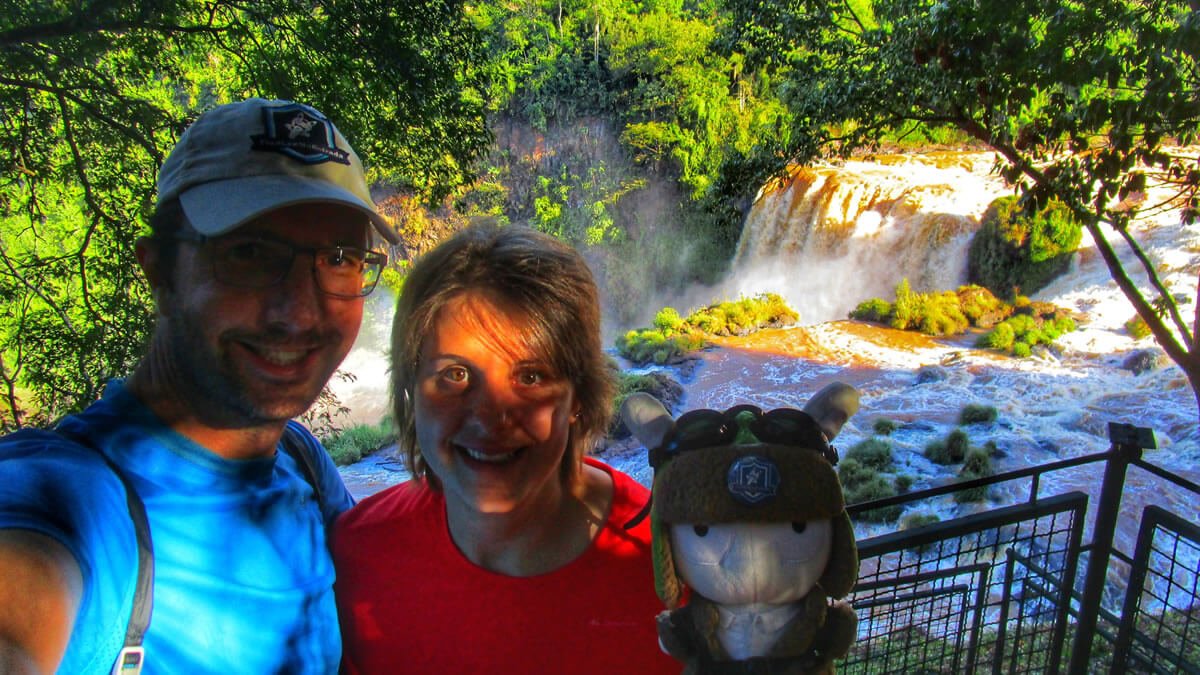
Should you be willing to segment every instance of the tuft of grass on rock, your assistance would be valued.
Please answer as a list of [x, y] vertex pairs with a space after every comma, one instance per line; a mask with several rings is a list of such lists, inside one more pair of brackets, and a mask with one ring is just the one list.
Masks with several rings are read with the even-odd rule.
[[846, 454], [846, 459], [854, 459], [866, 467], [882, 472], [891, 471], [894, 465], [891, 445], [887, 441], [875, 438], [868, 438], [858, 443], [849, 449]]
[[968, 404], [960, 411], [959, 424], [966, 425], [980, 423], [985, 423], [989, 424], [996, 421], [997, 417], [997, 411], [995, 407], [981, 404]]
[[933, 441], [926, 445], [924, 452], [925, 456], [932, 462], [943, 465], [954, 464], [963, 461], [970, 446], [968, 434], [960, 429], [955, 429], [948, 434], [946, 438]]
[[[994, 475], [994, 470], [988, 448], [971, 448], [964, 459], [964, 464], [958, 476], [963, 480], [970, 480]], [[987, 497], [988, 487], [984, 486], [957, 491], [954, 496], [956, 503], [971, 503], [983, 501]]]
[[897, 429], [899, 425], [896, 421], [886, 418], [881, 417], [875, 419], [873, 425], [873, 430], [876, 435], [887, 436]]

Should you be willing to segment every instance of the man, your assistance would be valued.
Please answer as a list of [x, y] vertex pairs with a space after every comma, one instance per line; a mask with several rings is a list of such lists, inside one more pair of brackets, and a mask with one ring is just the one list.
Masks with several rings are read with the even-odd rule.
[[387, 257], [370, 250], [374, 231], [395, 242], [396, 235], [374, 209], [359, 159], [330, 121], [309, 106], [256, 99], [211, 109], [186, 131], [160, 170], [158, 204], [149, 235], [137, 241], [136, 255], [153, 291], [157, 323], [146, 355], [127, 380], [112, 380], [101, 400], [49, 431], [23, 431], [0, 440], [0, 672], [95, 673], [132, 670], [139, 657], [121, 650], [135, 605], [139, 547], [124, 478], [145, 506], [153, 552], [152, 620], [144, 640], [146, 672], [203, 673], [335, 673], [341, 648], [332, 592], [333, 575], [324, 529], [353, 502], [330, 460], [309, 433], [290, 419], [306, 411], [349, 350], [359, 330], [364, 296], [373, 289]]

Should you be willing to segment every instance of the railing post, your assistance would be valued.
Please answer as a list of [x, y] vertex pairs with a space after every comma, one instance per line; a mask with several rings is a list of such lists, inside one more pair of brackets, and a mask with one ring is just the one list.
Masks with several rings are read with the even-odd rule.
[[[1112, 455], [1106, 464], [1093, 530], [1085, 579], [1080, 602], [1078, 623], [1067, 672], [1074, 674], [1088, 674], [1090, 657], [1109, 565], [1128, 465], [1141, 457], [1142, 450], [1157, 447], [1152, 430], [1131, 425], [1110, 422], [1108, 426]], [[1114, 664], [1115, 672], [1123, 672], [1123, 664]]]

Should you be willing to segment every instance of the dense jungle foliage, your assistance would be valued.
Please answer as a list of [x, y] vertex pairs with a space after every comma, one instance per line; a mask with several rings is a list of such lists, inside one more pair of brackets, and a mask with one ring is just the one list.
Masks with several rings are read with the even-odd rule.
[[[1200, 122], [1200, 6], [1196, 0], [977, 3], [973, 0], [764, 1], [760, 0], [515, 0], [503, 3], [288, 0], [149, 0], [130, 7], [102, 0], [73, 3], [14, 0], [0, 14], [0, 422], [6, 428], [45, 421], [90, 402], [108, 377], [128, 371], [153, 321], [150, 299], [133, 261], [132, 245], [152, 204], [154, 171], [186, 123], [214, 103], [254, 95], [302, 99], [330, 114], [363, 155], [381, 191], [455, 215], [528, 222], [612, 263], [601, 270], [601, 281], [614, 296], [718, 277], [734, 250], [745, 211], [763, 182], [790, 163], [873, 150], [887, 144], [969, 141], [996, 150], [1030, 214], [1055, 197], [1092, 233], [1115, 278], [1153, 334], [1200, 388], [1200, 355], [1195, 334], [1126, 226], [1148, 180], [1173, 183], [1188, 217], [1196, 216], [1200, 165], [1172, 148], [1193, 142]], [[417, 238], [429, 221], [414, 209], [398, 211], [400, 229]], [[1131, 279], [1106, 237], [1134, 250], [1140, 265]], [[538, 148], [549, 138], [563, 154], [550, 157]], [[532, 146], [531, 153], [511, 152], [519, 140]], [[615, 140], [616, 153], [603, 151], [600, 139]]]
[[983, 215], [980, 228], [973, 236], [968, 259], [968, 281], [984, 286], [994, 293], [1010, 298], [1020, 294], [1032, 295], [1069, 268], [1072, 255], [1081, 243], [1082, 232], [1072, 213], [1059, 201], [1051, 200], [1037, 213], [1027, 213], [1017, 197], [1004, 197], [994, 201]]

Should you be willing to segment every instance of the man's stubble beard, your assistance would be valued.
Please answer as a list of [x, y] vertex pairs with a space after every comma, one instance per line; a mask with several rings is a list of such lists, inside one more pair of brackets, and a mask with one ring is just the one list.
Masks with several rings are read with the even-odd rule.
[[235, 361], [222, 352], [222, 345], [228, 342], [220, 335], [215, 346], [207, 342], [199, 318], [182, 311], [169, 311], [166, 323], [169, 327], [162, 341], [169, 355], [171, 378], [179, 392], [190, 405], [192, 413], [203, 422], [218, 428], [241, 428], [283, 422], [301, 415], [312, 406], [337, 364], [321, 379], [307, 388], [312, 390], [288, 395], [267, 386], [257, 386], [235, 367]]

